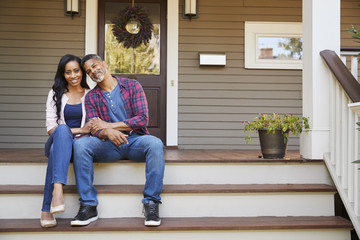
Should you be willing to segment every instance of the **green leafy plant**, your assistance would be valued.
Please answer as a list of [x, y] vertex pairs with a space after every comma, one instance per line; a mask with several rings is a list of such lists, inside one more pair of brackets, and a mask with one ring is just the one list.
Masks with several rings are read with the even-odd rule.
[[[255, 117], [253, 121], [243, 121], [243, 123], [246, 123], [244, 130], [244, 132], [258, 132], [258, 130], [267, 130], [267, 133], [271, 133], [275, 134], [275, 130], [282, 130], [284, 137], [284, 141], [287, 142], [289, 133], [296, 135], [300, 134], [304, 128], [307, 132], [309, 128], [308, 118], [304, 117], [301, 118], [292, 114], [289, 115], [284, 113], [283, 117], [275, 113], [269, 115], [261, 113], [259, 117]], [[246, 135], [246, 143], [251, 143], [251, 137]]]
[[347, 29], [347, 31], [348, 31], [352, 34], [352, 38], [357, 39], [352, 41], [356, 42], [360, 43], [360, 33], [355, 26], [351, 25], [351, 29]]

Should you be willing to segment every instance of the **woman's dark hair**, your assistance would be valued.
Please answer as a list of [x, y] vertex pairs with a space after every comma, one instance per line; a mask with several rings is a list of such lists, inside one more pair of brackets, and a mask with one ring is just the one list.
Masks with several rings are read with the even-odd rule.
[[60, 117], [61, 106], [62, 96], [64, 93], [69, 91], [68, 87], [68, 83], [65, 78], [64, 75], [65, 71], [65, 67], [68, 62], [75, 61], [78, 63], [80, 68], [82, 72], [81, 87], [88, 89], [89, 89], [89, 87], [86, 81], [86, 74], [84, 70], [81, 66], [81, 60], [79, 57], [69, 54], [67, 54], [62, 57], [59, 62], [56, 74], [55, 73], [54, 83], [52, 87], [53, 90], [55, 94], [54, 93], [53, 99], [55, 103], [56, 106], [57, 122], [59, 121]]

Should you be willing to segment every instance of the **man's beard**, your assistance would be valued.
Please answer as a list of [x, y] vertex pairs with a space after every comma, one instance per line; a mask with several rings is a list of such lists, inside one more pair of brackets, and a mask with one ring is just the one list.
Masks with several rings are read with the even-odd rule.
[[99, 83], [103, 81], [105, 74], [103, 70], [99, 70], [95, 72], [92, 79], [94, 82]]

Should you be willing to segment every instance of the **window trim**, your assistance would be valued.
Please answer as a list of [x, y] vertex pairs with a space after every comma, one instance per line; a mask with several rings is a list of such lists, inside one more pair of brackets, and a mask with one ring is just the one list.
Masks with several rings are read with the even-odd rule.
[[265, 59], [257, 59], [258, 53], [258, 37], [302, 37], [302, 22], [245, 22], [245, 68], [264, 69], [302, 69], [302, 60], [287, 60]]

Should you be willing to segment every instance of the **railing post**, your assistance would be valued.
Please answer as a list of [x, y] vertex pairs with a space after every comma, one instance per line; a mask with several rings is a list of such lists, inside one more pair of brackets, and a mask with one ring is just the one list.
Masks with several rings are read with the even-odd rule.
[[[354, 205], [354, 211], [356, 215], [356, 216], [360, 216], [360, 187], [359, 180], [360, 182], [359, 169], [359, 164], [356, 164], [353, 169], [354, 169], [354, 202], [353, 207]], [[354, 138], [354, 152], [355, 160], [359, 159], [359, 132], [357, 131], [355, 131]], [[356, 114], [355, 117], [355, 123], [359, 121], [359, 118]]]
[[336, 85], [335, 104], [335, 113], [336, 111], [335, 118], [335, 145], [335, 164], [336, 174], [338, 177], [341, 176], [341, 123], [341, 87], [337, 81]]
[[[348, 178], [347, 176], [348, 182], [348, 194], [349, 200], [350, 202], [354, 202], [354, 189], [355, 191], [354, 184], [354, 178], [355, 174], [354, 169], [354, 164], [352, 164], [352, 160], [353, 161], [355, 157], [354, 152], [354, 146], [355, 145], [351, 144], [355, 142], [355, 136], [356, 132], [355, 127], [355, 121], [354, 123], [355, 118], [355, 114], [349, 108], [348, 111], [348, 124], [347, 122], [348, 128], [348, 133], [347, 131], [348, 139], [347, 150], [348, 154], [347, 158]], [[350, 101], [347, 102], [350, 103]]]
[[353, 75], [355, 78], [356, 79], [358, 80], [358, 57], [356, 56], [352, 56], [351, 59], [351, 71]]
[[331, 164], [334, 165], [336, 164], [336, 120], [336, 107], [335, 109], [336, 103], [336, 97], [335, 99], [337, 86], [336, 80], [333, 75], [329, 73], [331, 81], [330, 82], [330, 96], [335, 96], [330, 98], [330, 146], [330, 154]]
[[348, 100], [345, 92], [343, 91], [342, 90], [341, 97], [341, 109], [342, 107], [341, 116], [341, 166], [342, 186], [345, 189], [349, 188], [348, 187], [348, 165], [347, 161], [348, 157], [347, 158], [348, 152], [347, 153], [348, 138], [348, 127], [347, 123], [348, 123], [347, 117], [349, 109], [348, 108]]

